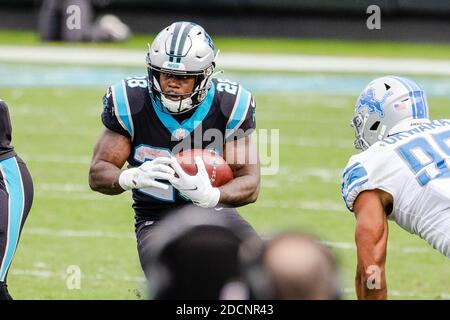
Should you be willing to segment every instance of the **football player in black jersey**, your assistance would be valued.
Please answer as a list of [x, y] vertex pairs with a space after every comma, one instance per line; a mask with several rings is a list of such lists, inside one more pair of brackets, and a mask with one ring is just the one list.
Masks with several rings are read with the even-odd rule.
[[33, 199], [33, 185], [31, 176], [23, 160], [19, 158], [11, 144], [11, 139], [12, 129], [7, 105], [4, 101], [0, 100], [0, 300], [13, 300], [7, 289], [6, 281], [9, 268], [16, 250], [22, 229], [31, 207]]
[[[101, 193], [113, 195], [132, 189], [136, 232], [140, 260], [145, 272], [147, 249], [144, 240], [151, 236], [151, 230], [164, 216], [181, 211], [202, 210], [227, 216], [236, 226], [252, 236], [256, 234], [252, 227], [233, 208], [255, 202], [259, 193], [260, 177], [260, 164], [251, 134], [255, 127], [255, 102], [250, 92], [237, 83], [213, 78], [217, 53], [210, 37], [201, 26], [188, 22], [176, 22], [161, 31], [150, 46], [147, 58], [148, 76], [127, 78], [110, 87], [104, 97], [104, 109], [101, 117], [105, 128], [95, 146], [90, 170], [89, 181], [92, 189]], [[234, 179], [219, 188], [212, 187], [201, 158], [195, 158], [199, 173], [193, 177], [185, 174], [173, 157], [180, 149], [213, 149], [227, 160], [234, 174]], [[127, 161], [128, 169], [120, 170]]]

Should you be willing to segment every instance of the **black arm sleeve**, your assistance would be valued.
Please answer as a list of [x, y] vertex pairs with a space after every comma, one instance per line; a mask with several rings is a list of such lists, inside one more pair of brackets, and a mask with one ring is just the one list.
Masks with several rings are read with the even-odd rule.
[[120, 123], [115, 112], [111, 87], [107, 91], [103, 98], [103, 111], [101, 117], [103, 123], [105, 127], [113, 131], [129, 138], [131, 137], [127, 130], [124, 129]]
[[248, 133], [251, 133], [256, 127], [256, 105], [253, 95], [250, 100], [250, 104], [244, 121], [242, 123], [239, 128]]
[[7, 104], [4, 101], [0, 100], [0, 160], [2, 160], [15, 155], [14, 149], [11, 145], [12, 133], [12, 128]]

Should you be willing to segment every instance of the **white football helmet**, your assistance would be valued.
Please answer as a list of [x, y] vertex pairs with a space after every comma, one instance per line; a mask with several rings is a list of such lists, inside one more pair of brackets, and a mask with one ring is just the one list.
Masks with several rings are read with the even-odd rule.
[[[161, 31], [149, 47], [149, 51], [146, 58], [149, 78], [149, 89], [153, 99], [159, 99], [162, 104], [167, 108], [169, 112], [179, 114], [187, 111], [195, 107], [203, 101], [211, 84], [211, 79], [215, 66], [216, 53], [214, 45], [210, 37], [207, 33], [201, 26], [191, 22], [175, 22]], [[162, 91], [160, 84], [160, 73], [162, 72], [176, 76], [195, 76], [194, 90], [190, 93], [181, 95], [180, 101], [173, 101], [167, 98]]]
[[356, 139], [354, 143], [356, 149], [365, 150], [370, 146], [377, 142], [389, 136], [409, 129], [414, 126], [428, 121], [428, 106], [424, 91], [413, 81], [404, 77], [394, 76], [385, 76], [374, 80], [367, 85], [360, 95], [355, 106], [355, 114], [350, 125], [354, 128]]

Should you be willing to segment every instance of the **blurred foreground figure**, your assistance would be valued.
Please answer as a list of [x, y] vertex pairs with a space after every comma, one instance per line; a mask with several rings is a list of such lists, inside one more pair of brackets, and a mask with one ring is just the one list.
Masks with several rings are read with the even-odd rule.
[[[154, 228], [154, 233], [147, 238], [144, 245], [149, 259], [149, 263], [146, 272], [150, 287], [150, 297], [154, 299], [219, 299], [226, 284], [238, 280], [240, 275], [239, 270], [238, 253], [241, 243], [254, 235], [234, 226], [228, 215], [213, 215], [206, 211], [197, 211], [185, 212], [169, 217]], [[258, 241], [257, 237], [252, 241]]]
[[282, 233], [268, 241], [264, 245], [248, 242], [242, 246], [240, 255], [243, 271], [244, 281], [248, 286], [251, 299], [310, 300], [321, 300], [340, 299], [341, 295], [339, 284], [338, 273], [335, 259], [330, 250], [314, 238], [297, 232]]
[[94, 11], [93, 4], [98, 3], [104, 5], [110, 1], [78, 0], [43, 0], [39, 15], [39, 30], [42, 41], [62, 41], [73, 42], [90, 41], [94, 42], [125, 41], [130, 35], [130, 30], [128, 26], [121, 22], [119, 18], [113, 15], [105, 15], [98, 17], [94, 22]]

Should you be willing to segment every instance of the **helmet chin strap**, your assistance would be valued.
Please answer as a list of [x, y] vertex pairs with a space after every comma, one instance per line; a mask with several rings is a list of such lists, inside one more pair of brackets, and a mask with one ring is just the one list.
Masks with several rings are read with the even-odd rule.
[[156, 88], [156, 89], [160, 94], [159, 93], [160, 100], [163, 106], [167, 108], [170, 113], [182, 114], [183, 113], [188, 111], [192, 109], [192, 107], [193, 103], [191, 97], [186, 98], [182, 98], [178, 101], [174, 101], [166, 97], [162, 91], [158, 81], [157, 81], [155, 77], [153, 79], [153, 84]]
[[211, 78], [213, 78], [218, 75], [224, 73], [224, 71], [222, 70], [217, 70], [217, 71], [213, 73], [210, 77]]

